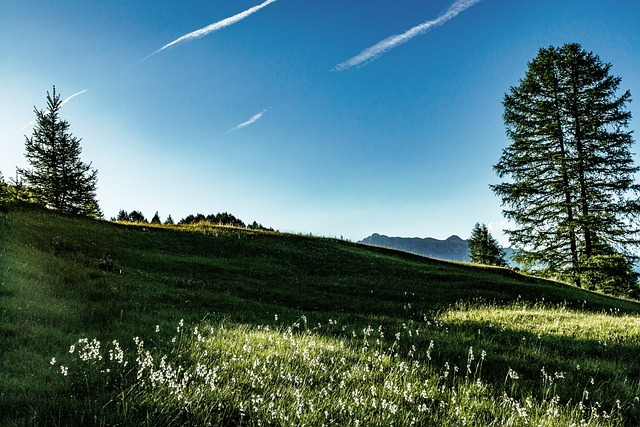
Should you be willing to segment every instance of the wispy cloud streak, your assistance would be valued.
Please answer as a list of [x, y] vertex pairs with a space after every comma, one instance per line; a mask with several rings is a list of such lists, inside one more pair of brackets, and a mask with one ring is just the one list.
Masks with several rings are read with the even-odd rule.
[[248, 126], [252, 124], [261, 119], [268, 110], [267, 108], [251, 117], [250, 119], [232, 128], [225, 132], [225, 134], [228, 134], [235, 131]]
[[85, 93], [89, 90], [88, 89], [84, 89], [84, 90], [77, 92], [66, 98], [61, 102], [60, 107], [64, 106], [67, 103], [72, 99]]
[[[71, 95], [63, 100], [60, 104], [60, 108], [67, 104], [70, 100], [87, 92], [90, 89], [85, 89], [83, 90], [78, 92]], [[26, 124], [18, 130], [19, 133], [23, 131], [27, 128], [35, 123], [35, 119]], [[47, 115], [51, 112], [48, 110], [44, 112], [44, 115]]]
[[333, 71], [342, 71], [352, 67], [371, 62], [390, 50], [410, 40], [415, 37], [423, 34], [435, 27], [441, 25], [454, 18], [460, 13], [482, 0], [456, 0], [449, 8], [446, 12], [435, 19], [428, 21], [416, 26], [401, 34], [393, 35], [370, 47], [364, 50], [359, 54], [335, 66]]
[[141, 60], [141, 62], [160, 52], [168, 48], [183, 42], [203, 37], [213, 32], [229, 26], [238, 22], [244, 19], [250, 15], [278, 0], [268, 0], [258, 5], [230, 17], [214, 23], [202, 28], [182, 36], [167, 44]]

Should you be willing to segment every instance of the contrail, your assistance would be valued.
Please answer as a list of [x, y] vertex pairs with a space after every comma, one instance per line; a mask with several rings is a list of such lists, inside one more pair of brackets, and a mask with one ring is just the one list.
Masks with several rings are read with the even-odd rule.
[[359, 54], [346, 61], [339, 64], [334, 67], [333, 71], [342, 71], [354, 66], [370, 62], [399, 45], [404, 43], [417, 36], [425, 33], [434, 27], [441, 25], [452, 19], [463, 11], [482, 0], [456, 0], [449, 8], [446, 12], [435, 19], [425, 22], [410, 29], [404, 33], [391, 36], [383, 40], [375, 45], [364, 50]]
[[[84, 89], [84, 90], [77, 92], [66, 98], [60, 103], [60, 108], [70, 101], [70, 100], [87, 92], [90, 89]], [[19, 129], [18, 132], [19, 133], [35, 123], [35, 119], [34, 119]], [[44, 115], [48, 115], [50, 112], [50, 110], [44, 111]]]
[[78, 92], [68, 97], [61, 102], [60, 107], [64, 106], [67, 103], [72, 99], [87, 92], [90, 89], [85, 89], [83, 90]]
[[242, 20], [277, 0], [267, 0], [261, 4], [230, 17], [214, 23], [202, 28], [182, 36], [175, 40], [167, 44], [141, 60], [141, 62], [166, 49], [182, 42], [203, 37], [213, 32], [229, 26]]
[[250, 125], [254, 123], [263, 117], [263, 115], [269, 110], [267, 109], [264, 110], [256, 114], [248, 120], [232, 128], [225, 132], [225, 134], [227, 134], [245, 127]]

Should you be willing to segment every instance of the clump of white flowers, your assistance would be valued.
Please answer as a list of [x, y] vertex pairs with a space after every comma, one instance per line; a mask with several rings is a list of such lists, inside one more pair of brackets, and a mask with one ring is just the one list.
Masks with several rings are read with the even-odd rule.
[[50, 362], [63, 375], [92, 368], [99, 375], [118, 375], [123, 379], [112, 400], [127, 408], [163, 409], [153, 416], [189, 417], [196, 424], [297, 425], [358, 425], [362, 426], [403, 425], [430, 425], [436, 421], [445, 426], [480, 426], [487, 422], [497, 425], [562, 425], [589, 426], [610, 425], [612, 415], [587, 402], [588, 394], [576, 405], [561, 405], [559, 397], [552, 393], [554, 385], [565, 378], [565, 372], [548, 373], [542, 368], [542, 384], [549, 392], [542, 401], [521, 394], [516, 390], [522, 376], [512, 368], [507, 371], [502, 397], [481, 379], [482, 364], [487, 362], [487, 352], [469, 347], [466, 356], [466, 369], [449, 362], [436, 366], [432, 359], [438, 344], [428, 338], [428, 333], [406, 324], [397, 332], [369, 326], [348, 330], [336, 320], [329, 319], [328, 325], [338, 331], [335, 337], [319, 334], [322, 323], [309, 330], [306, 317], [290, 326], [203, 324], [188, 328], [181, 319], [175, 330], [178, 334], [163, 341], [156, 326], [152, 347], [136, 336], [129, 351], [114, 339], [103, 348], [97, 339], [81, 338], [68, 349], [72, 361], [62, 366], [53, 357]]

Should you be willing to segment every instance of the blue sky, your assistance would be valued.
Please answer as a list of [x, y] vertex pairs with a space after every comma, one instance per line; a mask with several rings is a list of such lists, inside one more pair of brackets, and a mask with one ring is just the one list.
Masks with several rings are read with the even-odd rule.
[[[82, 139], [83, 159], [99, 170], [98, 198], [107, 219], [122, 209], [178, 219], [192, 213], [230, 212], [246, 222], [256, 221], [280, 230], [359, 240], [375, 232], [394, 236], [467, 237], [476, 222], [488, 223], [504, 245], [500, 200], [488, 188], [498, 180], [491, 168], [509, 142], [504, 135], [501, 100], [510, 86], [516, 85], [540, 47], [576, 42], [613, 64], [613, 73], [622, 77], [621, 89], [640, 94], [640, 3], [635, 0], [606, 1], [598, 0], [271, 0], [149, 1], [111, 0], [107, 2], [6, 0], [0, 15], [0, 81], [4, 82], [0, 99], [0, 172], [13, 177], [16, 166], [24, 167], [24, 135], [30, 135], [33, 107], [44, 108], [46, 92], [54, 85], [63, 98], [79, 93], [64, 106], [61, 114], [71, 125], [71, 133]], [[343, 64], [379, 42], [431, 21], [412, 38], [369, 61], [348, 67]], [[161, 48], [189, 33], [223, 21], [230, 24], [202, 36]], [[637, 101], [629, 104], [634, 117], [631, 128], [637, 130], [640, 108]]]

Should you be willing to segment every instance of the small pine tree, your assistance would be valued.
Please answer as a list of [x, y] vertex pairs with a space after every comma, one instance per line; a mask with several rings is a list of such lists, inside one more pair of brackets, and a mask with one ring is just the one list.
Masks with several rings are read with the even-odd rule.
[[167, 219], [166, 219], [164, 224], [167, 225], [174, 225], [174, 220], [173, 220], [171, 215], [168, 215]]
[[134, 210], [129, 215], [129, 220], [133, 222], [144, 223], [148, 223], [147, 219], [146, 219], [142, 213], [142, 212]]
[[25, 157], [33, 169], [17, 169], [18, 174], [24, 179], [35, 201], [47, 207], [64, 213], [79, 214], [97, 217], [103, 216], [96, 199], [97, 177], [97, 170], [91, 168], [91, 164], [83, 163], [80, 158], [81, 151], [80, 140], [69, 133], [69, 123], [59, 117], [59, 111], [63, 104], [55, 90], [55, 85], [52, 94], [47, 93], [47, 111], [34, 109], [36, 116], [36, 123], [31, 137], [25, 137]]
[[156, 211], [151, 221], [151, 224], [161, 224], [161, 221], [159, 216], [158, 211]]
[[485, 224], [476, 223], [472, 231], [471, 237], [468, 240], [471, 262], [480, 264], [502, 266], [506, 266], [507, 264], [504, 258], [505, 252], [499, 244], [493, 237]]
[[124, 210], [120, 210], [116, 218], [116, 221], [131, 221], [131, 218], [128, 212]]
[[33, 194], [29, 190], [24, 181], [17, 173], [15, 178], [10, 178], [5, 188], [6, 192], [6, 198], [7, 202], [19, 205], [23, 205], [33, 203]]

